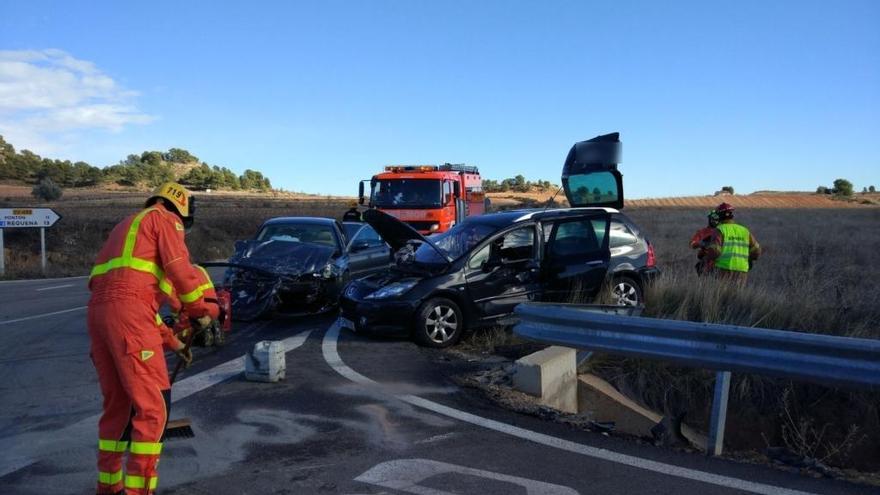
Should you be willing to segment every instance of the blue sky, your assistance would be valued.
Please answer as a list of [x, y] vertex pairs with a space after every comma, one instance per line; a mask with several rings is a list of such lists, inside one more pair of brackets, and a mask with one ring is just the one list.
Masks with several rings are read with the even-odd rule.
[[130, 153], [181, 146], [213, 165], [262, 170], [284, 189], [331, 194], [356, 194], [357, 182], [391, 163], [463, 162], [479, 166], [485, 178], [521, 175], [558, 182], [563, 159], [573, 142], [611, 131], [622, 132], [626, 194], [635, 197], [707, 194], [729, 184], [742, 193], [760, 189], [811, 190], [840, 176], [850, 179], [858, 189], [880, 181], [880, 1], [681, 2], [442, 2], [412, 1], [372, 2], [57, 2], [0, 0], [0, 131], [11, 143], [50, 156], [110, 166]]

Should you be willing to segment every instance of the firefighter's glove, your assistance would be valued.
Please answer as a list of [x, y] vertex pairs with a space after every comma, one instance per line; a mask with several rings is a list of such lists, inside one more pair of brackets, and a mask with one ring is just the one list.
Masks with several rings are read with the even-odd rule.
[[178, 340], [178, 346], [176, 350], [175, 349], [175, 354], [183, 361], [186, 368], [190, 366], [193, 360], [192, 350], [183, 343]]

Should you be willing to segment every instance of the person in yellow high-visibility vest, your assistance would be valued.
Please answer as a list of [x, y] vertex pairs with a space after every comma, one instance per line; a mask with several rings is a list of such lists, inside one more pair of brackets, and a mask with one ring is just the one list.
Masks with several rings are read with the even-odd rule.
[[716, 208], [719, 218], [717, 229], [719, 233], [717, 245], [713, 247], [718, 253], [715, 263], [716, 272], [719, 278], [732, 280], [743, 285], [747, 280], [748, 272], [761, 253], [761, 247], [747, 228], [734, 222], [734, 207], [727, 203], [723, 203]]

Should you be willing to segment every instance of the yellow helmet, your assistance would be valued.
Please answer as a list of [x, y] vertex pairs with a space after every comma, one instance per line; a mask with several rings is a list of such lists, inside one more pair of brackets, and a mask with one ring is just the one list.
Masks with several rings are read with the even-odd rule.
[[173, 208], [183, 221], [185, 226], [188, 227], [192, 224], [195, 208], [195, 199], [189, 191], [181, 185], [175, 182], [167, 182], [156, 188], [146, 202], [146, 206], [154, 204], [158, 198], [164, 199]]

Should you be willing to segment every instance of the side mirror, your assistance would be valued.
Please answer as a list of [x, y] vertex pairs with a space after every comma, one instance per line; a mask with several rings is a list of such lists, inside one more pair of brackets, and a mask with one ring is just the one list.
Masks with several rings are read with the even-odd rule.
[[242, 253], [245, 249], [247, 245], [247, 241], [239, 240], [234, 243], [234, 248], [236, 253]]
[[358, 197], [358, 201], [361, 206], [365, 203], [364, 188], [364, 183], [362, 180], [360, 183], [359, 181]]
[[453, 184], [453, 194], [455, 198], [459, 198], [462, 197], [461, 190], [461, 186], [460, 182], [456, 181]]

